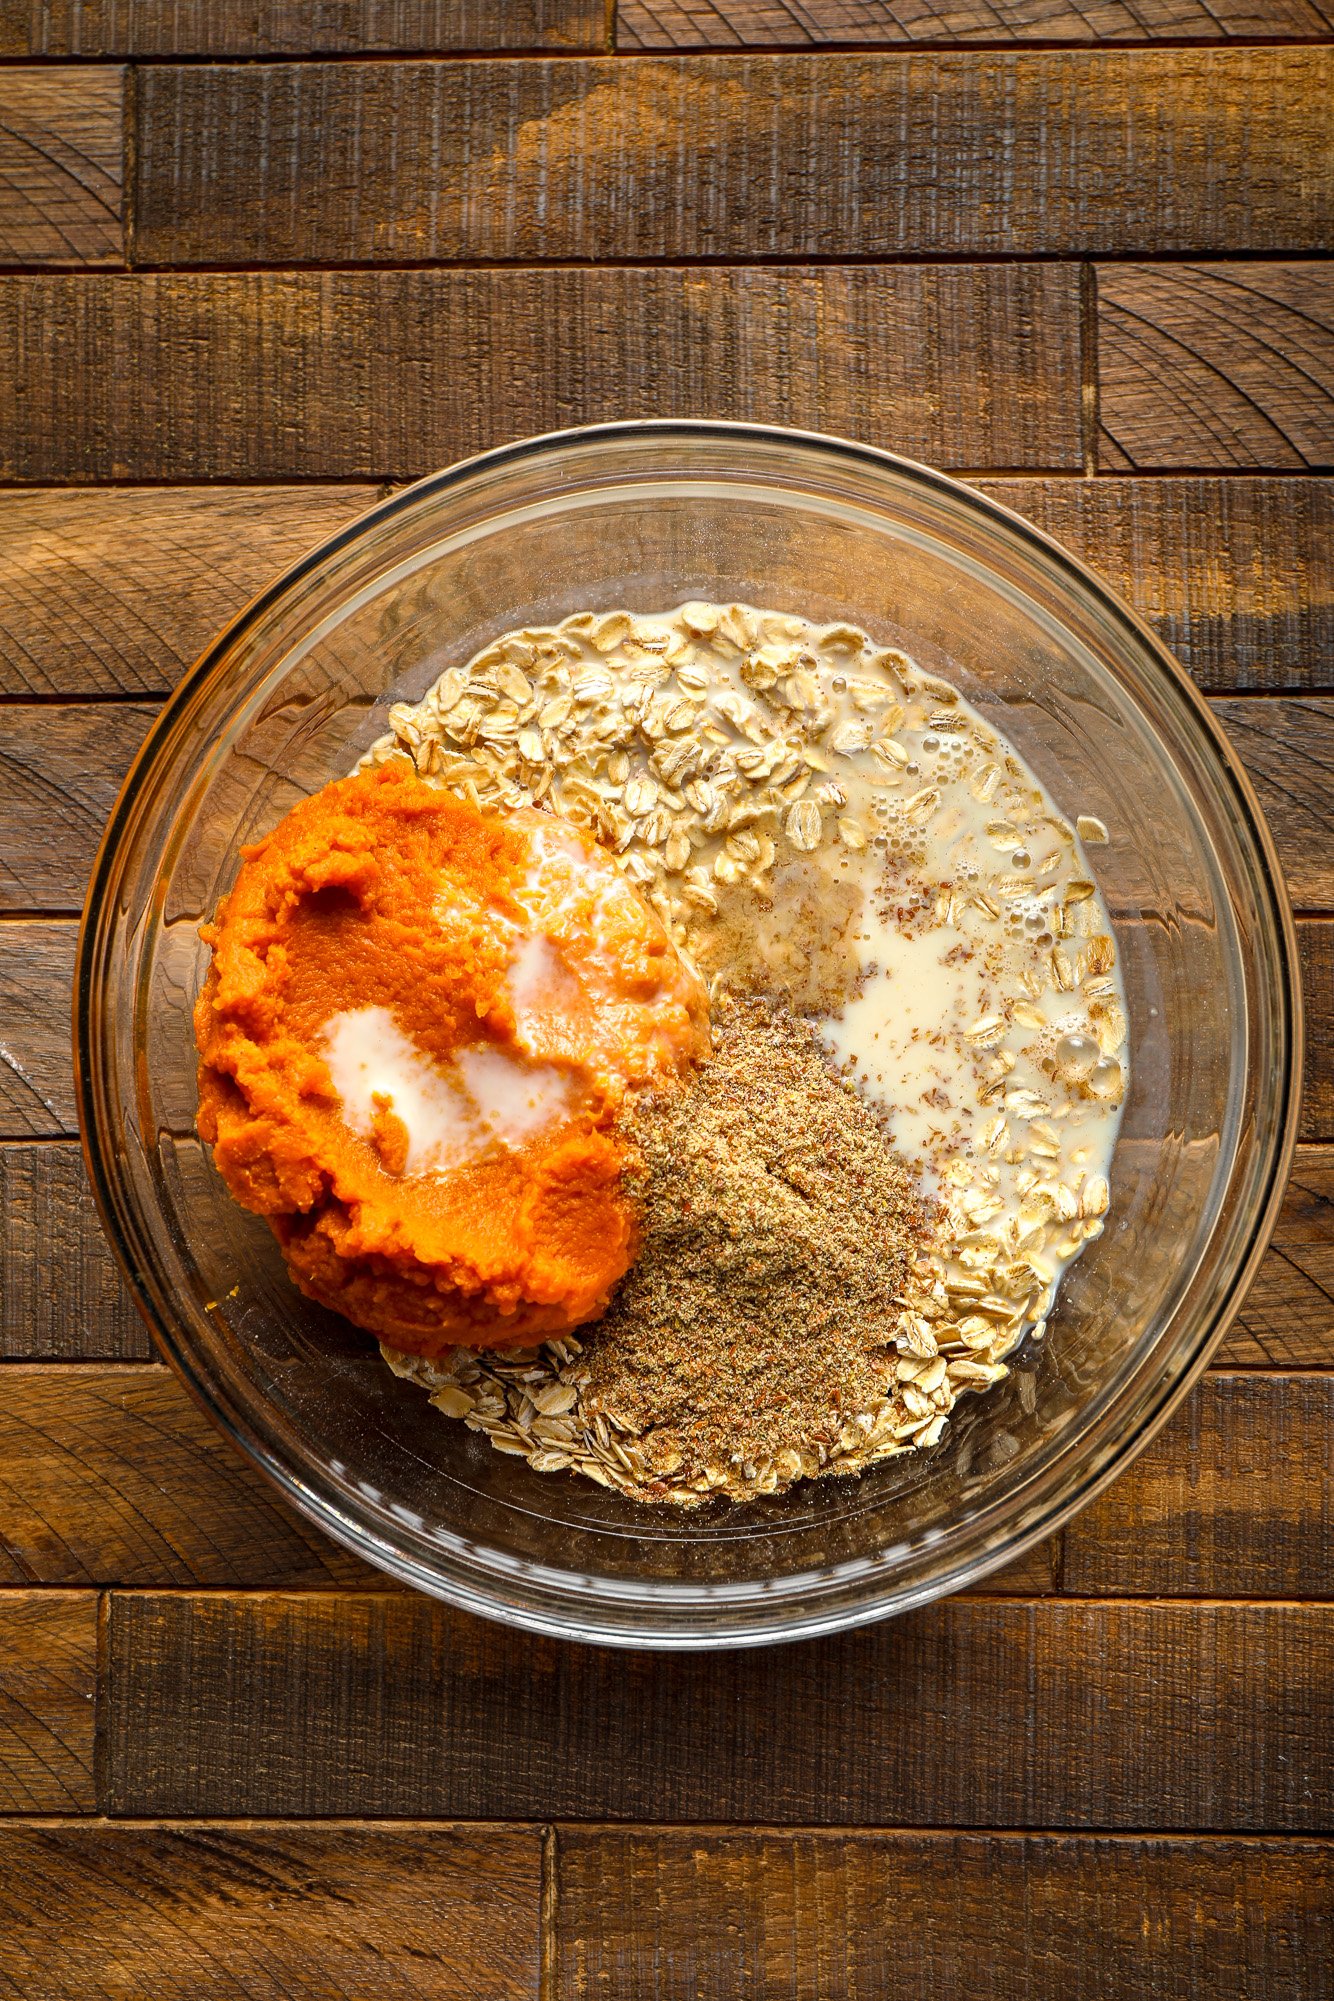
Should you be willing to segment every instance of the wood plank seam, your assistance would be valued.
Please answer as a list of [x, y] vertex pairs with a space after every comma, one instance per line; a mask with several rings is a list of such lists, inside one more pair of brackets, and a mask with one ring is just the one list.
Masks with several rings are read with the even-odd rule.
[[[1031, 1593], [996, 1591], [983, 1584], [930, 1603], [1043, 1612], [1095, 1608], [1152, 1608], [1177, 1611], [1186, 1606], [1198, 1609], [1234, 1611], [1250, 1607], [1267, 1611], [1320, 1609], [1332, 1602], [1327, 1594], [1249, 1594], [1077, 1591]], [[273, 1587], [174, 1585], [108, 1586], [104, 1594], [114, 1606], [150, 1601], [230, 1604], [241, 1599], [249, 1603], [300, 1601], [313, 1606], [344, 1603], [354, 1596], [365, 1602], [378, 1596], [395, 1603], [411, 1602], [416, 1593], [398, 1589], [389, 1577], [379, 1577], [367, 1592], [351, 1593], [344, 1583], [304, 1587]], [[70, 1586], [0, 1587], [0, 1605], [9, 1590], [21, 1588], [35, 1596], [72, 1595]], [[502, 1626], [501, 1631], [523, 1631]]]
[[[306, 1825], [324, 1832], [357, 1831], [396, 1833], [415, 1827], [439, 1833], [467, 1833], [482, 1827], [489, 1833], [608, 1835], [618, 1837], [669, 1831], [676, 1836], [800, 1839], [837, 1839], [849, 1834], [868, 1841], [937, 1831], [943, 1840], [978, 1831], [999, 1842], [1039, 1840], [1080, 1840], [1085, 1830], [1037, 1826], [925, 1829], [909, 1822], [861, 1823], [847, 1827], [820, 1823], [708, 1820], [639, 1823], [620, 1820], [515, 1818], [480, 1821], [455, 1815], [439, 1816], [320, 1815], [305, 1821], [295, 1816], [90, 1814], [20, 1813], [0, 1817], [0, 1832], [47, 1828], [109, 1833], [166, 1830], [189, 1833], [214, 1827], [231, 1832], [259, 1831], [292, 1832]], [[1088, 1829], [1089, 1835], [1104, 1843], [1132, 1845], [1149, 1838], [1166, 1847], [1202, 1842], [1261, 1847], [1276, 1840], [1314, 1854], [1330, 1852], [1331, 1836], [1323, 1833], [1157, 1829]]]
[[100, 1806], [107, 1796], [109, 1760], [105, 1695], [109, 1685], [110, 1665], [110, 1592], [104, 1589], [98, 1593], [97, 1612], [93, 1749], [93, 1789], [95, 1802]]
[[1092, 477], [1097, 471], [1098, 411], [1098, 368], [1096, 279], [1093, 263], [1085, 258], [1080, 265], [1081, 433], [1084, 478]]

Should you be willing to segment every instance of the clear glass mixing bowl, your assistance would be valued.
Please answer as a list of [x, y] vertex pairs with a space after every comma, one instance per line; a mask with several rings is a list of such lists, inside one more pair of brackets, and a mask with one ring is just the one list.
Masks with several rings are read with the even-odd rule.
[[[77, 972], [77, 1065], [88, 1164], [105, 1225], [160, 1347], [208, 1412], [301, 1510], [376, 1565], [457, 1605], [559, 1636], [638, 1646], [707, 1647], [818, 1634], [911, 1606], [975, 1580], [1049, 1533], [1115, 1474], [1164, 1421], [1221, 1336], [1271, 1229], [1294, 1138], [1300, 1035], [1294, 934], [1272, 846], [1246, 777], [1184, 675], [1135, 616], [1063, 550], [994, 502], [932, 471], [852, 443], [759, 427], [673, 421], [603, 426], [520, 443], [440, 473], [385, 502], [290, 570], [227, 629], [183, 682], [144, 747], [111, 818], [88, 895]], [[1131, 1086], [1114, 1162], [1110, 1227], [1067, 1275], [1046, 1341], [1021, 1354], [1007, 1384], [961, 1403], [938, 1449], [737, 1509], [646, 1510], [573, 1477], [539, 1475], [433, 1411], [420, 1390], [391, 1376], [370, 1339], [296, 1293], [265, 1225], [233, 1204], [198, 1139], [191, 1009], [206, 966], [197, 928], [232, 882], [239, 844], [262, 835], [298, 798], [345, 771], [386, 725], [387, 711], [505, 629], [595, 607], [665, 608], [686, 598], [733, 599], [861, 625], [952, 678], [1015, 742], [1067, 814], [1096, 813], [1113, 832], [1095, 857], [1118, 931], [1131, 1023]]]

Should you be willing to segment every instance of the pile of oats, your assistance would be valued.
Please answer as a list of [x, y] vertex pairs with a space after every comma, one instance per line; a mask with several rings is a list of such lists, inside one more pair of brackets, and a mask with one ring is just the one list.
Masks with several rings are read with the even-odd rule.
[[[623, 867], [684, 947], [718, 911], [720, 892], [735, 884], [761, 882], [783, 856], [808, 855], [830, 842], [864, 850], [877, 829], [847, 810], [848, 760], [863, 750], [887, 761], [883, 783], [899, 785], [903, 763], [893, 732], [904, 722], [897, 672], [920, 682], [905, 654], [871, 645], [854, 627], [824, 627], [818, 636], [824, 657], [846, 659], [847, 673], [818, 674], [805, 620], [741, 607], [691, 603], [660, 618], [637, 618], [623, 611], [575, 615], [555, 627], [524, 629], [496, 641], [464, 667], [447, 671], [418, 705], [399, 705], [391, 713], [392, 732], [371, 748], [359, 769], [406, 752], [421, 772], [485, 808], [542, 805], [589, 830], [622, 859]], [[906, 824], [920, 826], [931, 804], [924, 788], [910, 788], [901, 805]]]
[[1109, 837], [1092, 814], [1069, 826], [1006, 742], [948, 685], [850, 625], [823, 626], [746, 606], [690, 603], [664, 614], [591, 613], [509, 634], [439, 680], [418, 705], [401, 705], [363, 765], [406, 754], [422, 774], [488, 808], [539, 804], [597, 833], [707, 977], [714, 995], [751, 988], [781, 995], [797, 1013], [833, 1017], [865, 987], [863, 901], [896, 936], [949, 942], [971, 965], [976, 1014], [942, 1026], [937, 1038], [959, 1081], [951, 1111], [926, 1138], [895, 1142], [919, 1164], [938, 1206], [935, 1231], [907, 1267], [888, 1344], [885, 1394], [826, 1437], [770, 1457], [723, 1453], [685, 1478], [654, 1462], [644, 1437], [593, 1384], [597, 1326], [532, 1350], [453, 1354], [431, 1363], [385, 1351], [392, 1368], [426, 1386], [437, 1406], [541, 1471], [573, 1470], [637, 1498], [692, 1505], [718, 1492], [737, 1499], [779, 1491], [797, 1478], [848, 1473], [939, 1440], [958, 1395], [999, 1382], [1019, 1341], [1043, 1333], [1063, 1267], [1102, 1231], [1109, 1201], [1106, 1168], [1126, 1080], [1126, 1020], [1110, 923], [1082, 852]]

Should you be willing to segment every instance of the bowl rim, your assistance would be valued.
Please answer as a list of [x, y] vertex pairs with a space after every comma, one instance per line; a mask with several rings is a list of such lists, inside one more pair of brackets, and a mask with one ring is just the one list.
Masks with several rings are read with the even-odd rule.
[[[73, 1060], [80, 1140], [100, 1225], [155, 1347], [207, 1415], [296, 1509], [340, 1543], [395, 1577], [460, 1609], [556, 1639], [662, 1650], [717, 1650], [797, 1641], [865, 1625], [935, 1600], [1014, 1561], [1060, 1528], [1112, 1483], [1161, 1430], [1205, 1368], [1235, 1317], [1275, 1228], [1297, 1145], [1304, 1039], [1303, 1004], [1296, 930], [1281, 864], [1251, 780], [1196, 684], [1145, 620], [1078, 556], [989, 492], [884, 448], [807, 429], [718, 419], [673, 417], [617, 420], [527, 436], [460, 459], [378, 500], [279, 572], [221, 627], [178, 681], [133, 760], [100, 838], [79, 923], [73, 985]], [[1287, 1060], [1273, 1080], [1281, 1104], [1248, 1237], [1235, 1253], [1226, 1291], [1205, 1322], [1191, 1352], [1164, 1380], [1137, 1425], [1109, 1445], [1095, 1471], [1001, 1544], [942, 1573], [805, 1613], [791, 1608], [777, 1621], [720, 1628], [711, 1622], [697, 1630], [645, 1617], [631, 1630], [599, 1620], [597, 1594], [569, 1598], [565, 1611], [551, 1612], [544, 1602], [517, 1604], [492, 1572], [479, 1572], [479, 1587], [433, 1573], [358, 1522], [289, 1465], [244, 1417], [209, 1393], [170, 1331], [122, 1230], [110, 1140], [97, 1087], [99, 1064], [91, 1001], [110, 928], [104, 921], [122, 837], [182, 713], [249, 627], [305, 578], [396, 515], [479, 474], [571, 447], [652, 438], [753, 441], [814, 451], [905, 477], [991, 519], [1074, 582], [1129, 633], [1183, 701], [1229, 788], [1270, 904]], [[716, 1615], [739, 1609], [714, 1600]]]

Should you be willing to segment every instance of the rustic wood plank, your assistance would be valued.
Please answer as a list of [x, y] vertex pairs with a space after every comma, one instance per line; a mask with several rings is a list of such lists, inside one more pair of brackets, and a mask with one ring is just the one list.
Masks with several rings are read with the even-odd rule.
[[68, 1142], [0, 1142], [0, 1360], [121, 1360], [147, 1358], [153, 1353], [150, 1337], [122, 1282], [97, 1217], [78, 1145]]
[[[297, 1516], [202, 1414], [166, 1367], [10, 1367], [0, 1370], [0, 1583], [151, 1588], [218, 1586], [291, 1590], [336, 1587], [387, 1589], [385, 1575], [360, 1562]], [[986, 1592], [1033, 1596], [1056, 1590], [1057, 1539], [1051, 1539], [986, 1583]]]
[[93, 279], [0, 277], [0, 476], [14, 480], [376, 478], [415, 476], [518, 435], [634, 414], [730, 417], [813, 427], [871, 440], [947, 466], [1079, 468], [1079, 276], [1068, 266], [953, 267], [170, 275]]
[[1334, 1597], [1334, 1376], [1211, 1373], [1198, 1384], [1181, 1411], [1116, 1483], [1067, 1527], [1062, 1588], [1079, 1595]]
[[0, 264], [106, 266], [123, 262], [122, 191], [124, 71], [119, 69], [6, 68], [0, 71]]
[[1063, 1557], [1063, 1532], [1048, 1538], [968, 1591], [987, 1596], [1006, 1595], [1031, 1598], [1045, 1596], [1059, 1590]]
[[636, 258], [1199, 253], [1319, 251], [1334, 220], [1334, 149], [1328, 146], [1328, 105], [1334, 98], [1334, 49], [1131, 52], [738, 56], [507, 62], [146, 67], [139, 80], [135, 182], [136, 260], [148, 265]]
[[1200, 686], [1215, 693], [1234, 689], [1271, 693], [1317, 687], [1328, 678], [1334, 651], [1334, 481], [1301, 477], [1228, 476], [1174, 478], [1024, 479], [978, 481], [981, 489], [1029, 519], [1081, 557], [1148, 620]]
[[0, 493], [0, 695], [163, 694], [171, 689], [217, 631], [281, 570], [375, 503], [374, 486], [307, 489], [262, 488], [86, 491], [40, 490]]
[[[0, 1139], [72, 1134], [77, 1129], [69, 1051], [69, 1013], [76, 924], [57, 918], [44, 920], [13, 919], [0, 923]], [[1307, 1056], [1300, 1135], [1307, 1140], [1334, 1139], [1334, 1038], [1328, 1027], [1334, 1020], [1334, 921], [1307, 919], [1297, 925], [1307, 1010]]]
[[306, 1587], [385, 1584], [383, 1579], [289, 1509], [195, 1405], [167, 1368], [10, 1366], [0, 1372], [0, 1584]]
[[1305, 1005], [1306, 1055], [1302, 1100], [1300, 1137], [1307, 1140], [1334, 1138], [1334, 1023], [1334, 921], [1302, 921], [1297, 926]]
[[156, 704], [102, 703], [61, 706], [38, 704], [0, 707], [0, 911], [79, 909], [103, 830], [125, 775], [158, 710]]
[[23, 1138], [76, 1133], [77, 1127], [70, 1046], [73, 967], [77, 925], [70, 921], [17, 920], [0, 923], [0, 1138]]
[[[156, 694], [168, 691], [218, 629], [274, 574], [375, 502], [374, 486], [334, 488], [33, 489], [0, 493], [0, 695]], [[1210, 690], [1295, 691], [1317, 685], [1334, 650], [1334, 482], [1323, 479], [1242, 477], [985, 479], [977, 484], [1081, 555], [1145, 615], [1200, 684]]]
[[338, 53], [566, 50], [598, 50], [607, 43], [607, 0], [320, 0], [318, 5], [292, 4], [292, 0], [0, 0], [0, 55], [85, 58], [193, 56], [310, 55]]
[[[94, 1210], [76, 1143], [0, 1143], [0, 1211], [6, 1219], [0, 1238], [0, 1356], [10, 1360], [134, 1360], [152, 1357], [152, 1343], [122, 1286]], [[1269, 1252], [1218, 1357], [1219, 1365], [1301, 1369], [1334, 1365], [1334, 1150], [1308, 1145], [1298, 1149], [1296, 1168]], [[984, 1585], [988, 1593], [1011, 1585], [1032, 1593], [1052, 1588], [1055, 1549], [1046, 1544]], [[57, 1256], [38, 1254], [53, 1245]]]
[[1311, 697], [1300, 700], [1243, 699], [1210, 703], [1215, 717], [1224, 727], [1254, 786], [1275, 841], [1294, 906], [1311, 911], [1334, 908], [1334, 697]]
[[1316, 1842], [903, 1833], [881, 1834], [566, 1828], [558, 1834], [557, 1966], [561, 2001], [632, 1994], [639, 2001], [805, 2001], [805, 1997], [931, 1996], [934, 2001], [1044, 2001], [1063, 1992], [1100, 2001], [1313, 2001], [1330, 1960], [1334, 1850]]
[[[0, 712], [0, 912], [79, 910], [101, 833], [123, 779], [158, 710], [149, 704], [11, 704]], [[1334, 793], [1334, 696], [1299, 699], [1255, 698], [1211, 704], [1250, 775], [1276, 841], [1293, 900], [1300, 909], [1334, 910], [1334, 848], [1329, 840], [1330, 800]]]
[[1161, 39], [1215, 41], [1272, 37], [1320, 39], [1334, 29], [1334, 14], [1314, 0], [1141, 0], [1013, 0], [1002, 6], [991, 0], [923, 0], [906, 7], [898, 0], [617, 0], [616, 47], [631, 50], [751, 47], [801, 47], [834, 44], [890, 45], [908, 42], [1150, 42]]
[[[132, 1814], [351, 1813], [735, 1820], [858, 1825], [905, 1824], [1294, 1831], [1326, 1827], [1334, 1793], [1333, 1611], [1318, 1607], [962, 1598], [825, 1643], [695, 1657], [560, 1646], [454, 1613], [414, 1594], [111, 1594], [106, 1740], [108, 1810]], [[997, 1757], [997, 1744], [1024, 1746], [1024, 1756]]]
[[283, 1997], [283, 2001], [426, 2001], [538, 2001], [541, 1832], [530, 1828], [246, 1825], [94, 1823], [0, 1826], [0, 1992], [52, 2001], [235, 2001], [235, 1997]]
[[95, 1804], [93, 1764], [98, 1602], [94, 1593], [35, 1591], [0, 1591], [0, 1814], [92, 1812]]
[[1100, 462], [1110, 469], [1309, 468], [1334, 465], [1334, 263], [1097, 267]]
[[1270, 1248], [1218, 1356], [1219, 1364], [1296, 1368], [1334, 1366], [1334, 1151], [1305, 1145], [1298, 1148], [1296, 1162]]

